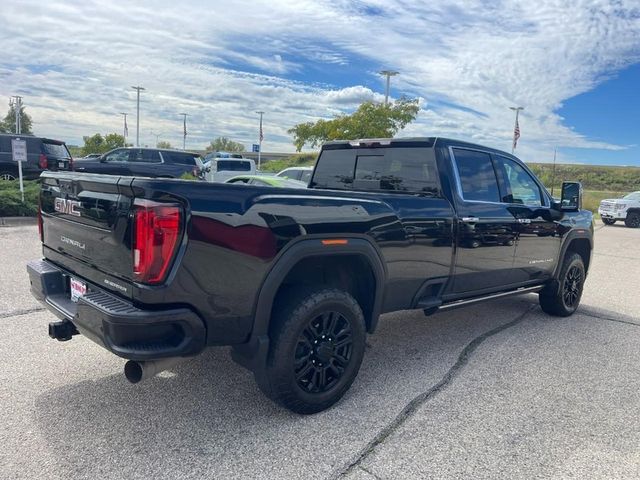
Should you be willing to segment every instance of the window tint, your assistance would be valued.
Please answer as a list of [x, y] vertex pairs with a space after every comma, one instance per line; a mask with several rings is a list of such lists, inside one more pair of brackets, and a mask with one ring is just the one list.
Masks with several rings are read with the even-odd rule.
[[70, 156], [64, 144], [58, 144], [43, 142], [42, 146], [45, 154], [56, 157], [61, 158], [69, 158]]
[[324, 150], [318, 162], [313, 175], [313, 186], [324, 188], [352, 189], [375, 191], [396, 191], [434, 194], [438, 192], [438, 180], [433, 149], [427, 148], [410, 148], [392, 147], [389, 148]]
[[497, 160], [503, 169], [505, 181], [508, 191], [506, 197], [502, 200], [507, 203], [514, 203], [535, 206], [541, 206], [541, 193], [540, 189], [530, 174], [520, 165], [516, 161], [498, 155]]
[[187, 165], [192, 166], [197, 164], [196, 159], [197, 155], [186, 153], [177, 152], [163, 151], [161, 154], [165, 162], [168, 163]]
[[486, 153], [470, 150], [453, 148], [457, 169], [459, 174], [463, 197], [466, 200], [500, 202], [500, 196], [496, 176], [491, 159], [490, 155]]
[[160, 163], [161, 161], [158, 151], [154, 150], [136, 149], [132, 149], [130, 159], [131, 162], [150, 163]]
[[110, 153], [105, 156], [105, 161], [112, 163], [118, 163], [127, 162], [129, 159], [129, 150], [123, 149], [119, 150], [116, 150]]
[[229, 160], [217, 160], [217, 172], [224, 171], [251, 171], [251, 163], [247, 161]]

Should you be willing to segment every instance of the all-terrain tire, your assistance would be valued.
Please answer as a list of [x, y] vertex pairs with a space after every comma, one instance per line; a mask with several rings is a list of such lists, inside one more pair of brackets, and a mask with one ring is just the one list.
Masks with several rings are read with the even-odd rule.
[[612, 225], [616, 223], [616, 221], [615, 219], [611, 219], [605, 218], [603, 216], [602, 221], [605, 225]]
[[348, 293], [338, 289], [318, 287], [289, 290], [278, 296], [270, 330], [270, 348], [265, 369], [266, 382], [259, 382], [265, 394], [289, 410], [302, 414], [313, 414], [329, 408], [339, 400], [350, 387], [358, 373], [365, 352], [366, 330], [364, 317], [358, 302]]
[[586, 273], [584, 263], [582, 257], [577, 253], [568, 251], [565, 257], [557, 280], [554, 280], [539, 293], [539, 302], [543, 311], [551, 315], [565, 317], [572, 315], [578, 308], [583, 290]]
[[630, 212], [625, 219], [625, 225], [630, 228], [639, 228], [640, 226], [640, 213], [634, 212]]

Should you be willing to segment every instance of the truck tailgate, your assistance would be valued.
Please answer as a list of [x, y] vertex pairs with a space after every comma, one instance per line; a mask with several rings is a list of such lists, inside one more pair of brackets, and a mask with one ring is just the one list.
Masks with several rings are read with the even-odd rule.
[[40, 198], [42, 213], [43, 239], [44, 256], [70, 271], [128, 298], [131, 294], [130, 284], [133, 276], [129, 214], [133, 200], [133, 194], [129, 186], [133, 178], [101, 175], [79, 175], [72, 173], [58, 173], [43, 175]]

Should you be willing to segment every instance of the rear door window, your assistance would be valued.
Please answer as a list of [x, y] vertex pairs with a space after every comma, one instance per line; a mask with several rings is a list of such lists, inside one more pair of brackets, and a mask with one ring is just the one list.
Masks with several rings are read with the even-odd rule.
[[496, 175], [491, 157], [488, 153], [472, 150], [453, 148], [455, 163], [459, 176], [460, 186], [464, 200], [471, 201], [500, 202], [500, 194]]
[[158, 151], [154, 150], [136, 149], [131, 149], [131, 155], [129, 161], [133, 162], [146, 163], [161, 163], [161, 159]]
[[196, 158], [199, 156], [187, 153], [163, 151], [161, 154], [165, 162], [169, 163], [185, 165], [193, 166], [197, 164]]

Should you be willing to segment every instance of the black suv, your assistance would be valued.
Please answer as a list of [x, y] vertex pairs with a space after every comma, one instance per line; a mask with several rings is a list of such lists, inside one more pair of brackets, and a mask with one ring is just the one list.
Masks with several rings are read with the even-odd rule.
[[192, 174], [200, 179], [203, 171], [203, 161], [199, 154], [182, 151], [164, 149], [127, 147], [114, 149], [97, 158], [87, 159], [77, 159], [74, 166], [75, 171], [90, 173], [110, 174], [114, 175], [177, 178], [186, 173]]
[[68, 170], [72, 169], [73, 160], [64, 142], [55, 140], [28, 135], [0, 134], [0, 180], [14, 180], [18, 178], [18, 163], [13, 161], [12, 150], [12, 140], [18, 138], [26, 141], [27, 149], [27, 162], [23, 162], [22, 169], [24, 179], [35, 179], [45, 170]]

